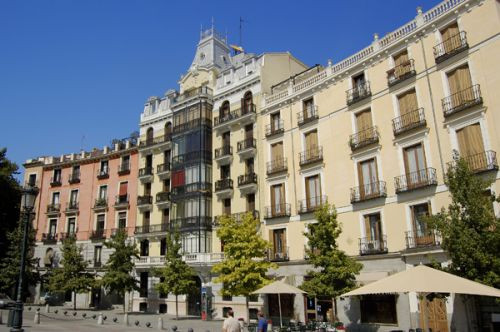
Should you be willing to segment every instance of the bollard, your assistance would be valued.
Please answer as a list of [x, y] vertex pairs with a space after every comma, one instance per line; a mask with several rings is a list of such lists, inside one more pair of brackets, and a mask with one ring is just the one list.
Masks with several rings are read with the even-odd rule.
[[97, 323], [99, 325], [103, 325], [103, 314], [101, 313], [100, 312], [98, 316]]
[[190, 332], [194, 332], [192, 328], [188, 328], [188, 330], [186, 331]]
[[149, 327], [147, 328], [151, 327], [151, 323], [150, 322], [146, 322], [146, 327]]
[[139, 326], [140, 323], [139, 320], [136, 320], [135, 323], [136, 326]]
[[34, 324], [40, 324], [40, 313], [38, 312], [36, 312], [34, 318]]
[[158, 320], [158, 324], [157, 329], [159, 330], [163, 330], [163, 321], [162, 317], [159, 317]]
[[48, 313], [50, 312], [49, 305], [50, 304], [46, 304], [45, 307], [45, 312]]
[[124, 316], [124, 318], [123, 322], [125, 326], [129, 326], [129, 324], [128, 313], [125, 313]]
[[176, 332], [178, 328], [176, 328], [178, 327], [174, 325], [173, 327], [172, 325], [172, 331]]

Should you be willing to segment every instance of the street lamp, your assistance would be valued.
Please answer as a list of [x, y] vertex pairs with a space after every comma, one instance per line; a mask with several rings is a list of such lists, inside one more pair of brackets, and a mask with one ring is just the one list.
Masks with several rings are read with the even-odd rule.
[[23, 279], [25, 271], [26, 259], [26, 254], [30, 217], [34, 207], [36, 197], [38, 193], [38, 188], [32, 185], [28, 185], [22, 189], [21, 210], [21, 214], [23, 218], [23, 240], [21, 250], [20, 270], [18, 280], [18, 285], [17, 294], [12, 325], [11, 332], [22, 332], [23, 310], [22, 292], [23, 288]]

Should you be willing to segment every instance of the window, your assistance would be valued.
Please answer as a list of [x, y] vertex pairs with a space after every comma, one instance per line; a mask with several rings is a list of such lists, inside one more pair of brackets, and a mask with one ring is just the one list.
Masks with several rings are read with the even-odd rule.
[[303, 101], [303, 116], [304, 120], [306, 120], [314, 116], [315, 116], [314, 111], [314, 105], [313, 98], [310, 98]]
[[364, 323], [395, 324], [397, 324], [396, 297], [395, 295], [363, 295], [360, 301], [361, 313], [361, 322]]
[[80, 166], [78, 165], [74, 166], [73, 165], [72, 172], [72, 176], [75, 178], [79, 178], [80, 176]]
[[317, 130], [312, 130], [314, 131], [307, 132], [305, 135], [305, 141], [306, 151], [310, 153], [306, 154], [313, 158], [314, 151], [318, 148], [318, 135]]
[[404, 149], [404, 159], [406, 178], [408, 186], [416, 185], [425, 181], [427, 181], [427, 175], [425, 171], [426, 167], [425, 155], [423, 147], [421, 143], [408, 147]]
[[223, 200], [223, 214], [228, 215], [232, 214], [231, 213], [231, 199], [229, 198]]
[[127, 213], [124, 211], [118, 213], [118, 223], [117, 221], [118, 227], [119, 229], [123, 229], [126, 228], [127, 220]]
[[223, 147], [230, 146], [230, 133], [229, 131], [222, 134], [222, 145]]
[[60, 202], [60, 194], [59, 192], [56, 192], [52, 193], [52, 204], [55, 205], [59, 204]]
[[284, 183], [280, 183], [282, 184], [273, 185], [271, 188], [271, 205], [272, 215], [275, 216], [283, 215], [286, 213], [285, 208], [285, 201], [286, 203], [285, 196], [285, 187]]
[[[468, 97], [466, 93], [458, 93], [472, 87], [472, 81], [468, 65], [465, 65], [455, 69], [447, 74], [448, 81], [450, 93], [453, 96], [451, 101], [454, 107], [461, 105], [465, 101], [464, 98]], [[468, 96], [473, 99], [473, 93], [472, 96]]]
[[54, 169], [53, 174], [53, 182], [60, 182], [61, 180], [61, 169]]
[[253, 105], [252, 93], [251, 91], [247, 91], [244, 96], [244, 97], [241, 102], [242, 102], [242, 114], [246, 114], [250, 112], [252, 112], [252, 103]]
[[221, 179], [230, 179], [231, 176], [230, 171], [230, 165], [222, 165], [224, 166], [220, 166], [220, 175]]
[[308, 209], [308, 210], [316, 207], [320, 205], [321, 205], [321, 187], [319, 175], [313, 175], [315, 176], [306, 177], [305, 181], [306, 193], [306, 205]]
[[128, 182], [121, 182], [119, 188], [119, 201], [120, 203], [124, 203], [127, 202], [128, 194]]
[[[253, 124], [250, 124], [245, 126], [245, 139], [248, 140], [252, 140], [254, 136], [253, 133]], [[251, 144], [253, 143], [249, 142], [246, 145], [246, 147], [249, 147], [250, 143]]]
[[271, 132], [274, 132], [281, 129], [281, 123], [280, 114], [281, 113], [277, 112], [273, 114], [271, 114]]
[[98, 196], [99, 200], [106, 200], [107, 198], [107, 185], [104, 185], [99, 187], [99, 191]]
[[458, 142], [459, 151], [461, 155], [465, 157], [475, 155], [484, 152], [484, 147], [483, 142], [480, 125], [479, 123], [475, 123], [456, 131], [457, 138]]
[[250, 174], [254, 173], [254, 159], [252, 158], [250, 158], [245, 161], [246, 174]]
[[166, 254], [167, 249], [167, 245], [166, 238], [162, 238], [160, 242], [160, 256], [165, 256]]
[[376, 160], [375, 158], [358, 163], [358, 176], [359, 180], [360, 192], [361, 197], [363, 197], [378, 193], [379, 192], [378, 183], [378, 178]]
[[128, 155], [122, 157], [122, 163], [121, 170], [128, 170], [129, 168], [130, 160], [130, 156]]
[[154, 135], [154, 131], [152, 127], [151, 127], [147, 129], [146, 134], [146, 144], [148, 144], [148, 145], [153, 143]]
[[49, 222], [49, 233], [52, 237], [56, 235], [57, 231], [57, 219], [50, 219]]
[[145, 183], [144, 186], [144, 195], [146, 196], [150, 196], [151, 194], [151, 183]]
[[[140, 275], [140, 297], [147, 297], [148, 295], [148, 272], [141, 272]], [[144, 302], [143, 311], [146, 311], [147, 309], [147, 303]]]
[[151, 155], [147, 155], [145, 159], [145, 167], [147, 168], [151, 168], [152, 166], [152, 157], [154, 157], [150, 154]]
[[[360, 112], [356, 114], [356, 122], [357, 132], [359, 133], [365, 130], [372, 128], [373, 126], [371, 114], [371, 110], [369, 109]], [[369, 138], [372, 136], [368, 136], [366, 137], [364, 136], [359, 138], [360, 142], [361, 141], [365, 138]]]
[[163, 160], [164, 158], [164, 163], [169, 163], [171, 159], [171, 150], [165, 150], [163, 156], [164, 156]]
[[381, 222], [380, 213], [375, 213], [364, 216], [365, 229], [366, 240], [369, 245], [370, 249], [375, 248], [382, 248], [383, 245], [382, 240], [383, 236], [382, 235], [382, 229]]
[[461, 45], [461, 42], [459, 29], [457, 23], [453, 23], [444, 29], [440, 31], [441, 33], [442, 40], [446, 54], [454, 50]]
[[163, 209], [162, 212], [162, 223], [165, 224], [169, 222], [169, 209], [167, 208], [168, 209]]
[[70, 205], [71, 207], [75, 207], [77, 205], [78, 201], [78, 190], [72, 190], [70, 194]]
[[104, 230], [105, 226], [105, 214], [99, 214], [97, 215], [96, 224], [96, 229], [97, 231], [101, 231]]
[[394, 63], [395, 69], [394, 74], [396, 78], [398, 78], [408, 73], [411, 69], [410, 63], [409, 62], [409, 58], [407, 50], [404, 50], [404, 51], [398, 54], [393, 56]]
[[411, 211], [412, 221], [412, 228], [415, 238], [416, 245], [426, 245], [434, 243], [432, 236], [431, 237], [427, 228], [427, 225], [423, 219], [429, 215], [430, 208], [429, 203], [424, 203], [422, 204], [414, 205], [410, 207]]
[[229, 101], [224, 101], [219, 109], [219, 113], [220, 119], [223, 119], [229, 116], [230, 110], [230, 106]]
[[101, 266], [102, 262], [102, 246], [95, 246], [94, 249], [94, 266], [97, 267]]
[[75, 217], [71, 217], [69, 218], [68, 219], [68, 223], [67, 230], [68, 234], [75, 234], [76, 232], [76, 219]]
[[255, 194], [248, 194], [246, 197], [246, 204], [247, 202], [246, 210], [250, 212], [256, 211], [255, 210]]
[[32, 187], [36, 186], [36, 181], [37, 175], [35, 174], [30, 174], [29, 177], [28, 181], [28, 185]]
[[145, 211], [143, 214], [143, 226], [149, 226], [150, 224], [150, 211]]
[[282, 259], [286, 258], [287, 254], [286, 232], [286, 229], [277, 229], [275, 230], [271, 230], [272, 234], [271, 239], [272, 239], [273, 251], [273, 255], [272, 259]]
[[109, 171], [109, 161], [107, 160], [102, 160], [100, 166], [100, 174], [103, 175], [108, 173]]
[[[416, 93], [414, 89], [411, 90], [402, 94], [398, 96], [399, 112], [401, 116], [403, 116], [412, 112], [418, 109], [418, 105], [417, 100]], [[411, 123], [416, 122], [418, 122], [418, 116], [417, 119], [413, 119]]]
[[353, 77], [352, 80], [353, 88], [358, 90], [359, 91], [363, 89], [366, 82], [364, 72]]
[[140, 256], [149, 256], [149, 240], [145, 239], [140, 242]]
[[271, 147], [271, 160], [275, 162], [278, 162], [283, 160], [283, 142], [277, 142], [279, 143], [272, 144]]

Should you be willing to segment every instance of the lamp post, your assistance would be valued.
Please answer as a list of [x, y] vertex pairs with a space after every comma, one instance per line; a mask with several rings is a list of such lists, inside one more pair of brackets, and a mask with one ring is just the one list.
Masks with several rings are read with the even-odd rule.
[[23, 313], [23, 303], [22, 299], [23, 283], [23, 279], [25, 271], [26, 259], [26, 251], [27, 247], [30, 216], [34, 207], [35, 200], [38, 193], [38, 188], [32, 185], [29, 185], [22, 189], [22, 194], [21, 205], [23, 221], [23, 237], [21, 250], [20, 269], [18, 281], [17, 295], [16, 300], [12, 325], [11, 332], [20, 332], [25, 331], [22, 329]]

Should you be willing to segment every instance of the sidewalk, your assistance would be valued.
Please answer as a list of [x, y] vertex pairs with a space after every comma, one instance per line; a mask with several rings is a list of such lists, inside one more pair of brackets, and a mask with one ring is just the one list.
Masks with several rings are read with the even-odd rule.
[[[110, 332], [133, 331], [158, 330], [158, 319], [160, 316], [163, 320], [163, 330], [167, 331], [172, 331], [172, 326], [177, 326], [179, 332], [187, 332], [190, 327], [196, 332], [206, 332], [204, 331], [216, 332], [220, 331], [222, 327], [222, 321], [203, 321], [198, 318], [180, 318], [177, 322], [171, 315], [149, 314], [129, 314], [129, 327], [125, 326], [123, 322], [124, 314], [119, 310], [106, 310], [102, 311], [76, 310], [76, 316], [72, 315], [75, 311], [64, 308], [50, 308], [50, 312], [46, 313], [44, 307], [40, 307], [40, 324], [34, 324], [35, 311], [37, 307], [27, 310], [28, 306], [24, 312], [23, 327], [27, 332], [36, 331], [72, 331], [72, 332], [105, 330]], [[8, 315], [8, 311], [2, 310], [3, 323], [0, 327], [0, 332], [8, 331], [11, 329], [6, 326]], [[106, 317], [103, 325], [97, 325], [97, 318], [100, 312]], [[150, 327], [146, 327], [149, 321]], [[64, 316], [64, 311], [68, 312]], [[82, 317], [84, 313], [86, 317]]]

